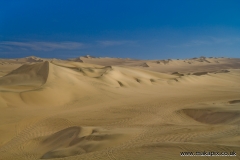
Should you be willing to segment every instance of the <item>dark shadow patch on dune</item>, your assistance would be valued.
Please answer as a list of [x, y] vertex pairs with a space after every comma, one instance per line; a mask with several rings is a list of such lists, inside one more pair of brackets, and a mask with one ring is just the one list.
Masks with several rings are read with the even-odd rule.
[[226, 111], [217, 111], [213, 109], [183, 109], [182, 112], [188, 116], [199, 122], [209, 124], [225, 124], [233, 122], [235, 119], [236, 121], [238, 117], [239, 119], [240, 113], [240, 112]]
[[221, 73], [227, 73], [231, 71], [226, 70], [222, 70]]
[[144, 67], [148, 67], [150, 66], [146, 63], [144, 63], [141, 65], [140, 66]]
[[184, 76], [185, 75], [178, 72], [173, 72], [172, 75], [180, 76]]
[[207, 75], [209, 73], [207, 72], [196, 72], [191, 75], [194, 75], [199, 76], [203, 75]]
[[4, 76], [5, 77], [15, 76], [20, 75], [29, 75], [31, 74], [36, 75], [42, 78], [43, 82], [42, 81], [43, 85], [47, 80], [49, 72], [49, 63], [50, 62], [47, 61], [43, 62], [35, 64], [25, 64], [16, 69]]
[[151, 82], [157, 82], [153, 79], [150, 79]]
[[78, 72], [79, 71], [83, 73], [83, 75], [94, 78], [98, 78], [111, 71], [112, 70], [112, 66], [106, 66], [101, 68], [84, 67], [78, 68]]
[[6, 91], [6, 92], [10, 91], [19, 92], [28, 91], [37, 89], [46, 83], [49, 75], [49, 62], [47, 61], [43, 62], [41, 62], [34, 64], [25, 64], [14, 70], [2, 77], [0, 77], [0, 81], [1, 91]]
[[230, 103], [228, 104], [233, 104], [240, 103], [240, 100], [233, 100], [228, 102]]
[[135, 79], [139, 84], [141, 81], [141, 80], [137, 78]]
[[159, 60], [155, 62], [158, 64], [164, 64], [165, 65], [171, 63], [169, 62], [173, 60], [169, 59], [167, 60]]
[[222, 70], [214, 72], [215, 73], [227, 73], [231, 71], [225, 70]]
[[[75, 150], [68, 150], [72, 143], [73, 144], [79, 143], [82, 139], [80, 138], [78, 138], [78, 136], [81, 131], [81, 127], [73, 126], [75, 127], [71, 127], [67, 128], [55, 133], [44, 140], [42, 142], [42, 146], [45, 146], [46, 148], [50, 148], [49, 151], [42, 156], [41, 159], [45, 159], [56, 158], [66, 157], [70, 155], [74, 155], [80, 153]], [[66, 150], [64, 150], [61, 148], [66, 148]], [[84, 151], [83, 149], [80, 150]]]
[[79, 127], [74, 127], [76, 126], [67, 128], [55, 133], [49, 137], [45, 139], [42, 143], [45, 144], [52, 144], [56, 142], [57, 141], [62, 141], [68, 139], [75, 139], [76, 137], [77, 136], [78, 136], [81, 130], [81, 128]]
[[176, 78], [173, 79], [177, 82], [178, 82], [180, 81]]
[[179, 82], [180, 81], [176, 78], [171, 78], [173, 79], [169, 79], [168, 82], [169, 83], [175, 82]]
[[121, 88], [122, 87], [125, 86], [119, 81], [117, 81]]
[[193, 60], [199, 62], [205, 62], [210, 63], [212, 62], [208, 61], [206, 57], [202, 56], [198, 58], [195, 57], [189, 60]]
[[97, 130], [92, 128], [90, 131], [88, 128], [86, 133], [86, 128], [75, 126], [74, 126], [59, 131], [51, 135], [46, 138], [40, 143], [40, 147], [39, 150], [41, 150], [43, 154], [41, 158], [39, 159], [44, 159], [61, 158], [78, 155], [99, 150], [105, 148], [106, 143], [107, 143], [119, 142], [115, 140], [119, 138], [120, 138], [124, 135], [117, 133], [113, 133], [115, 134], [103, 132], [102, 133]]
[[39, 159], [49, 159], [62, 158], [72, 156], [86, 153], [86, 151], [81, 148], [60, 148], [62, 149], [57, 149], [46, 153]]
[[111, 71], [113, 70], [112, 66], [96, 67], [74, 67], [66, 66], [59, 64], [55, 63], [52, 61], [51, 63], [58, 66], [66, 68], [73, 70], [77, 72], [80, 72], [85, 76], [93, 78], [99, 78]]

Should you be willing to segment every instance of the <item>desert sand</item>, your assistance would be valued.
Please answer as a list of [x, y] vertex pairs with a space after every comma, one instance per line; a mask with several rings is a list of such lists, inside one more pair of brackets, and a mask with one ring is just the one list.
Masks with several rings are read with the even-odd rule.
[[[140, 60], [104, 57], [86, 56], [66, 60], [54, 59], [46, 59], [33, 56], [15, 59], [0, 59], [0, 160], [34, 160], [38, 159], [79, 160], [93, 159], [98, 160], [115, 160], [134, 159], [138, 160], [171, 159], [229, 159], [233, 160], [240, 159], [240, 59], [235, 58], [201, 57], [185, 59], [151, 60]], [[238, 156], [230, 157], [188, 157], [180, 156], [180, 152], [202, 152], [204, 151], [227, 152], [235, 151]]]

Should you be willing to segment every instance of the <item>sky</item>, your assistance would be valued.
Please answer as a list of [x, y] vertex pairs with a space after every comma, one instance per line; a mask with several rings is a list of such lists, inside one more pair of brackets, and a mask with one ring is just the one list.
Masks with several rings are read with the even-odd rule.
[[146, 59], [190, 58], [203, 56], [210, 57], [233, 57], [240, 58], [240, 0], [33, 0], [0, 0], [0, 58], [17, 58], [35, 55], [34, 56], [46, 58], [59, 58], [63, 59], [77, 57], [85, 55], [90, 55], [98, 57], [118, 57], [123, 58]]

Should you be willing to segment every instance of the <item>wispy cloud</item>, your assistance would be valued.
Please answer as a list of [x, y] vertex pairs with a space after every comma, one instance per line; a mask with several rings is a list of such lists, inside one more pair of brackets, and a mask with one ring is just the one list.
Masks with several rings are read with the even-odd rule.
[[26, 50], [43, 51], [49, 51], [62, 49], [67, 50], [71, 50], [80, 49], [86, 47], [86, 45], [82, 43], [78, 42], [25, 42], [7, 41], [3, 41], [1, 42], [0, 43], [0, 49], [5, 50], [17, 50], [15, 49]]
[[109, 40], [105, 41], [97, 41], [97, 42], [99, 45], [104, 47], [113, 46], [125, 45], [129, 45], [136, 44], [136, 41], [129, 41], [125, 40], [121, 41], [116, 41]]
[[203, 39], [198, 39], [192, 40], [188, 42], [174, 45], [168, 45], [168, 47], [176, 48], [181, 47], [192, 47], [206, 45], [214, 45], [218, 44], [225, 45], [223, 44], [228, 45], [229, 45], [233, 44], [238, 43], [240, 42], [240, 38], [219, 38], [210, 36]]

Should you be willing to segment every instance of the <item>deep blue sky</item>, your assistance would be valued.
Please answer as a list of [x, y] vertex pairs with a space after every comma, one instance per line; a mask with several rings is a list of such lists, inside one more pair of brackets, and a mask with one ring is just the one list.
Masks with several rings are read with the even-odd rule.
[[89, 54], [94, 56], [148, 59], [183, 58], [188, 58], [200, 56], [213, 56], [240, 57], [240, 0], [135, 0], [0, 0], [0, 58], [22, 57], [33, 55], [41, 57], [71, 58]]

